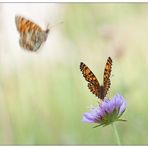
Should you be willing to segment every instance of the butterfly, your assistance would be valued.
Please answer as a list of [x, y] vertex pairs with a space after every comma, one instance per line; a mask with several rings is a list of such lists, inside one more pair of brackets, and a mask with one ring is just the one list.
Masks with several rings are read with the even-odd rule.
[[48, 27], [47, 28], [46, 30], [42, 30], [40, 26], [39, 26], [33, 22], [25, 18], [20, 16], [16, 16], [15, 19], [16, 26], [18, 33], [19, 31], [20, 36], [19, 43], [21, 47], [30, 51], [37, 51], [43, 43], [44, 42], [46, 41], [49, 31], [50, 31]]
[[80, 70], [82, 71], [83, 77], [84, 75], [85, 80], [89, 82], [88, 85], [88, 87], [92, 93], [96, 95], [96, 96], [102, 100], [104, 100], [105, 95], [106, 96], [111, 84], [110, 79], [112, 64], [112, 59], [109, 57], [108, 57], [105, 67], [103, 78], [103, 85], [100, 85], [99, 82], [96, 77], [90, 69], [82, 62], [80, 64]]

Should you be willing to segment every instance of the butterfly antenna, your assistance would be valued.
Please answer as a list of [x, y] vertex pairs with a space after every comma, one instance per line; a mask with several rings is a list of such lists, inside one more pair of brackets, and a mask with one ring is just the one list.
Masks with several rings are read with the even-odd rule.
[[56, 26], [60, 24], [63, 24], [64, 22], [65, 21], [60, 21], [52, 25], [47, 24], [49, 25], [47, 25], [47, 30], [51, 30], [50, 29], [55, 27]]

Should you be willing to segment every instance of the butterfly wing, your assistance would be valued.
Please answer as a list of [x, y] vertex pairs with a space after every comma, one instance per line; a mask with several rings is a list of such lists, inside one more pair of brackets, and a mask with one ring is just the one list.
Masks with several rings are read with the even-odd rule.
[[33, 30], [40, 31], [41, 33], [42, 30], [38, 25], [31, 21], [25, 18], [20, 16], [16, 16], [15, 19], [15, 21], [17, 29], [20, 33], [20, 34], [23, 33], [27, 33], [32, 31]]
[[38, 50], [43, 42], [46, 41], [48, 33], [48, 29], [45, 31], [42, 30], [38, 25], [31, 21], [25, 18], [20, 16], [16, 16], [15, 19], [16, 27], [18, 31], [20, 34], [20, 40], [19, 42], [21, 47], [25, 48], [26, 49], [32, 51], [34, 51]]
[[83, 75], [85, 79], [85, 80], [89, 82], [88, 85], [88, 87], [93, 94], [95, 94], [99, 99], [100, 97], [100, 85], [97, 79], [91, 70], [82, 62], [80, 64], [80, 70], [81, 70]]
[[105, 97], [109, 89], [111, 84], [110, 79], [112, 64], [112, 59], [109, 57], [107, 60], [105, 67], [103, 79], [104, 79], [103, 84], [103, 88], [104, 92], [103, 90], [104, 94], [103, 92], [104, 97]]

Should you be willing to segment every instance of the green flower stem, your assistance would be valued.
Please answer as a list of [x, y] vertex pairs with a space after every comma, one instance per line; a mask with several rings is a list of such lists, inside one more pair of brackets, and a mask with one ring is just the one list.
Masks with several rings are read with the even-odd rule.
[[113, 129], [114, 130], [117, 142], [118, 145], [122, 145], [121, 144], [118, 132], [116, 127], [113, 121], [112, 125]]

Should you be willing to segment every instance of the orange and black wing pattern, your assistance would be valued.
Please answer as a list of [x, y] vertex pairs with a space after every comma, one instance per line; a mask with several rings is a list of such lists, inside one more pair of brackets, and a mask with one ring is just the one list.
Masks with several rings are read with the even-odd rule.
[[85, 79], [85, 80], [89, 82], [88, 85], [88, 87], [93, 94], [95, 94], [99, 99], [100, 97], [100, 85], [97, 79], [91, 70], [82, 62], [80, 64], [80, 70], [81, 70], [83, 75]]
[[21, 33], [27, 33], [32, 31], [33, 30], [40, 31], [41, 33], [42, 30], [38, 25], [31, 21], [25, 18], [20, 16], [16, 16], [15, 19], [16, 26], [18, 31]]
[[103, 90], [104, 94], [103, 92], [104, 97], [105, 97], [109, 89], [111, 84], [110, 79], [111, 72], [112, 66], [112, 59], [109, 57], [108, 57], [105, 67], [103, 79], [104, 79], [103, 84], [103, 88], [104, 92]]
[[19, 43], [22, 48], [32, 51], [35, 51], [39, 49], [43, 42], [45, 42], [47, 38], [48, 32], [49, 34], [49, 30], [48, 27], [45, 31], [41, 29], [42, 28], [33, 22], [25, 18], [20, 16], [16, 16], [15, 19], [16, 27], [20, 35], [20, 38]]

